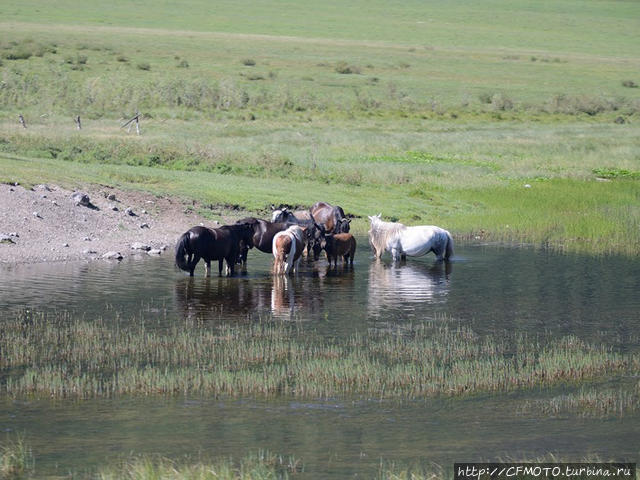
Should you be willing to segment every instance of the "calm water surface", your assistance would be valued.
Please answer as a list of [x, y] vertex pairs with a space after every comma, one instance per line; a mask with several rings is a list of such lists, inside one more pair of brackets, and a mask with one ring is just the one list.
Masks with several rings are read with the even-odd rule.
[[[297, 321], [330, 338], [427, 320], [471, 327], [478, 334], [502, 335], [506, 332], [569, 334], [627, 351], [640, 349], [640, 260], [620, 257], [597, 258], [494, 246], [458, 246], [454, 262], [446, 266], [433, 263], [433, 257], [412, 259], [401, 265], [372, 261], [364, 239], [359, 239], [360, 248], [353, 269], [328, 270], [325, 262], [304, 264], [296, 278], [272, 278], [269, 255], [251, 252], [247, 274], [231, 278], [204, 278], [202, 265], [193, 280], [174, 268], [170, 256], [121, 261], [0, 267], [0, 319], [20, 310], [67, 310], [90, 317], [149, 317], [160, 327], [196, 318], [211, 323], [248, 323], [269, 318]], [[602, 457], [637, 461], [640, 440], [640, 414], [618, 419], [588, 419], [569, 416], [545, 418], [522, 412], [525, 399], [557, 395], [562, 389], [457, 399], [431, 399], [403, 404], [371, 400], [319, 399], [315, 401], [192, 398], [99, 400], [78, 402], [0, 401], [0, 432], [23, 432], [36, 452], [38, 472], [57, 473], [94, 466], [129, 453], [158, 453], [173, 457], [201, 452], [209, 456], [242, 455], [260, 448], [302, 459], [309, 478], [350, 478], [359, 472], [372, 476], [381, 458], [398, 462], [434, 461], [446, 466], [456, 461], [484, 460], [509, 457], [530, 458], [550, 452], [576, 460], [594, 452]]]

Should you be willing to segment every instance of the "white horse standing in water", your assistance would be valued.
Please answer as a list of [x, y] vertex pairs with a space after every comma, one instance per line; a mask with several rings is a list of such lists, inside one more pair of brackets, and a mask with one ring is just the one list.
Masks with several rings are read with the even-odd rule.
[[432, 251], [438, 261], [447, 260], [453, 255], [453, 239], [448, 231], [436, 226], [412, 226], [408, 227], [400, 223], [387, 222], [380, 220], [381, 214], [368, 217], [371, 222], [371, 228], [369, 232], [369, 241], [373, 249], [375, 257], [379, 259], [386, 250], [391, 252], [394, 261], [410, 256], [422, 256]]

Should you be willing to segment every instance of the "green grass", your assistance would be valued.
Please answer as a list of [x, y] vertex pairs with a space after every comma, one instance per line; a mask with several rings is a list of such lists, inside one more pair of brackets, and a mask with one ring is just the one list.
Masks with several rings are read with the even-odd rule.
[[0, 478], [6, 479], [17, 478], [22, 478], [29, 475], [33, 472], [35, 462], [32, 450], [22, 437], [18, 437], [14, 440], [9, 439], [0, 445]]
[[[205, 203], [232, 204], [262, 216], [271, 204], [309, 205], [318, 200], [329, 201], [362, 218], [377, 212], [409, 224], [440, 224], [461, 238], [530, 243], [571, 251], [636, 255], [640, 252], [638, 185], [640, 166], [640, 90], [628, 86], [638, 84], [640, 34], [634, 24], [640, 13], [638, 2], [591, 2], [564, 0], [533, 5], [523, 1], [405, 2], [390, 9], [384, 1], [318, 4], [306, 0], [292, 4], [270, 0], [244, 8], [233, 2], [217, 2], [215, 12], [201, 0], [175, 6], [141, 1], [134, 11], [125, 2], [108, 5], [92, 0], [79, 7], [67, 1], [53, 5], [11, 0], [0, 5], [0, 180], [27, 183], [103, 183], [162, 194], [174, 194]], [[119, 126], [136, 111], [142, 112], [142, 137], [136, 137]], [[353, 223], [360, 234], [368, 229], [364, 219]], [[24, 114], [29, 128], [18, 128], [17, 115]], [[77, 131], [72, 118], [81, 115], [84, 130]]]
[[277, 322], [242, 326], [209, 327], [199, 324], [181, 324], [162, 330], [138, 321], [129, 324], [119, 319], [114, 325], [99, 319], [92, 321], [74, 319], [68, 314], [47, 315], [30, 312], [7, 320], [0, 325], [1, 373], [0, 393], [9, 397], [88, 398], [130, 395], [196, 395], [242, 397], [352, 398], [415, 399], [443, 395], [465, 395], [486, 392], [502, 392], [619, 376], [639, 365], [640, 359], [634, 354], [620, 354], [606, 347], [587, 344], [571, 336], [557, 339], [517, 335], [478, 337], [469, 329], [423, 324], [387, 332], [371, 332], [341, 340], [322, 339], [310, 331]]
[[602, 388], [582, 387], [579, 391], [556, 396], [548, 399], [527, 400], [522, 408], [522, 413], [530, 413], [554, 416], [578, 415], [582, 417], [597, 418], [623, 417], [637, 411], [640, 406], [640, 384], [636, 383], [635, 385], [627, 385], [617, 388], [606, 387]]

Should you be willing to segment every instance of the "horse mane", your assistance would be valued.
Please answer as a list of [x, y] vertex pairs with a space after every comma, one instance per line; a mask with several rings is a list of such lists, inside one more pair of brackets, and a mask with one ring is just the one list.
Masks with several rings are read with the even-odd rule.
[[396, 238], [401, 232], [407, 228], [404, 224], [400, 223], [382, 221], [379, 219], [371, 220], [371, 228], [369, 231], [369, 240], [376, 251], [380, 252], [385, 251], [390, 241]]

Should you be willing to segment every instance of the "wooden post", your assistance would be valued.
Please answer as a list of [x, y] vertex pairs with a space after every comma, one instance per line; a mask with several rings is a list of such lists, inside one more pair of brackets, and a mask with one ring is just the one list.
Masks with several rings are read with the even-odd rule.
[[79, 130], [81, 130], [81, 120], [79, 115], [75, 118], [75, 122], [77, 126], [78, 131]]
[[19, 117], [19, 121], [23, 128], [27, 129], [26, 123], [22, 114], [20, 114]]
[[140, 135], [139, 119], [140, 115], [139, 112], [136, 112], [136, 115], [121, 126], [122, 129], [128, 125], [129, 125], [129, 128], [127, 129], [127, 133], [129, 133], [133, 124], [134, 120], [135, 122], [137, 135]]

